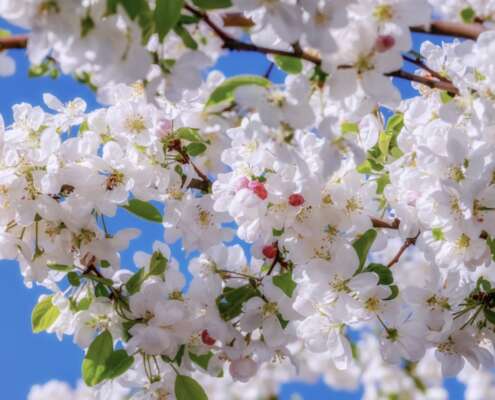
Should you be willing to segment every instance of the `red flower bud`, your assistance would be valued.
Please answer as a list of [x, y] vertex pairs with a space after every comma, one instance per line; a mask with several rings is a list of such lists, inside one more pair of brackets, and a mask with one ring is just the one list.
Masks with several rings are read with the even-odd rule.
[[249, 189], [251, 189], [260, 199], [264, 200], [268, 197], [268, 193], [263, 183], [256, 181], [250, 181], [248, 185]]
[[203, 330], [201, 334], [201, 336], [202, 342], [208, 346], [212, 346], [215, 344], [216, 340], [210, 336], [207, 330]]
[[268, 258], [271, 259], [275, 258], [278, 252], [278, 250], [276, 246], [272, 245], [265, 245], [262, 250], [263, 255]]
[[395, 45], [395, 39], [393, 36], [389, 35], [380, 35], [376, 40], [375, 44], [375, 48], [379, 53], [385, 52], [390, 49]]
[[296, 194], [296, 193], [289, 196], [288, 201], [291, 206], [297, 207], [303, 204], [304, 204], [305, 200], [304, 197], [300, 194]]

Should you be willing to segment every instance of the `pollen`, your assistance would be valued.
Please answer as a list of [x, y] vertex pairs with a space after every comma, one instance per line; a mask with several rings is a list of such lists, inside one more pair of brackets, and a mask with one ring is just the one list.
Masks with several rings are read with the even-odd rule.
[[131, 132], [135, 134], [139, 134], [143, 132], [146, 128], [146, 125], [145, 120], [143, 116], [139, 114], [137, 114], [133, 116], [128, 118], [125, 123], [125, 127]]
[[278, 310], [277, 304], [275, 303], [269, 302], [263, 305], [262, 312], [265, 317], [275, 314]]
[[371, 312], [378, 312], [380, 309], [380, 300], [376, 297], [369, 297], [364, 304], [366, 310], [370, 311]]
[[359, 201], [354, 197], [352, 197], [347, 200], [345, 208], [346, 212], [349, 213], [349, 214], [362, 209], [362, 207]]
[[207, 227], [211, 222], [211, 215], [209, 212], [202, 209], [200, 209], [198, 213], [198, 220], [200, 225], [204, 227]]
[[456, 244], [459, 249], [467, 249], [470, 245], [470, 241], [471, 241], [470, 237], [463, 233], [458, 239], [457, 238]]
[[458, 183], [465, 179], [465, 176], [463, 171], [461, 167], [457, 166], [452, 166], [449, 170], [449, 178]]
[[376, 6], [373, 12], [373, 15], [375, 19], [379, 22], [385, 22], [390, 21], [393, 17], [394, 14], [392, 6], [387, 4], [383, 4]]

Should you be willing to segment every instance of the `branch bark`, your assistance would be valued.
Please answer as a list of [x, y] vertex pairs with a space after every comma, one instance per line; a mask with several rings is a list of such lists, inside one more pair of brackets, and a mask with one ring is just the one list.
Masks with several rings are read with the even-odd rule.
[[27, 47], [28, 37], [24, 35], [20, 35], [18, 36], [11, 36], [0, 38], [0, 51], [11, 49], [23, 49]]
[[444, 21], [433, 21], [429, 28], [419, 27], [412, 27], [409, 29], [413, 32], [424, 33], [436, 35], [450, 36], [468, 39], [476, 40], [480, 34], [486, 30], [484, 26], [479, 23], [475, 23], [469, 24], [456, 22]]

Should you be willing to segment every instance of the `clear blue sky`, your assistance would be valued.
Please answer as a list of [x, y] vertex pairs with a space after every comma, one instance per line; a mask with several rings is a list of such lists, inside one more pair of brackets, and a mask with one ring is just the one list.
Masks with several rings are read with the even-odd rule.
[[[60, 343], [54, 335], [42, 334], [35, 335], [31, 332], [30, 317], [32, 309], [43, 290], [38, 288], [29, 289], [24, 286], [18, 267], [14, 262], [0, 261], [0, 314], [1, 318], [0, 343], [0, 398], [7, 400], [25, 400], [32, 384], [40, 384], [52, 379], [66, 380], [74, 386], [80, 376], [80, 366], [84, 353], [72, 341], [70, 337]], [[29, 79], [27, 75], [28, 63], [23, 50], [9, 52], [15, 57], [17, 64], [17, 74], [13, 77], [0, 79], [0, 112], [8, 124], [11, 120], [11, 106], [17, 103], [26, 102], [37, 105], [42, 104], [42, 94], [46, 92], [53, 93], [64, 101], [77, 97], [83, 97], [91, 110], [98, 106], [91, 91], [68, 76], [55, 80], [44, 78]], [[322, 383], [314, 385], [292, 384], [284, 386], [281, 395], [281, 400], [290, 400], [292, 393], [298, 393], [306, 400], [349, 400], [360, 399], [361, 393], [348, 393], [332, 391]], [[227, 75], [233, 75], [241, 73], [262, 74], [267, 70], [268, 62], [264, 57], [252, 54], [238, 53], [233, 56], [221, 58], [217, 67]], [[143, 230], [143, 234], [124, 255], [124, 265], [130, 267], [130, 256], [135, 250], [140, 249], [151, 252], [151, 244], [153, 240], [162, 239], [161, 227], [143, 222], [138, 222], [133, 218], [132, 223]], [[114, 231], [127, 224], [128, 216], [122, 211], [108, 226]], [[452, 399], [462, 399], [462, 387], [451, 380], [448, 384]], [[409, 84], [400, 82], [400, 87], [404, 96], [410, 96], [414, 93]], [[180, 255], [179, 246], [173, 246], [174, 254], [184, 266], [187, 262]], [[271, 77], [278, 82], [283, 78], [283, 74], [275, 70]], [[16, 30], [0, 19], [0, 29]], [[415, 37], [416, 45], [425, 38], [419, 35]]]

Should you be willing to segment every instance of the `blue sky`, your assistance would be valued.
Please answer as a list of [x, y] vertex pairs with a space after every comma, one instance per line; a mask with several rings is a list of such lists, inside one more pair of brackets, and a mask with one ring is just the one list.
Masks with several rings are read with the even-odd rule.
[[[13, 262], [0, 261], [0, 313], [3, 327], [0, 331], [0, 384], [3, 398], [7, 400], [25, 400], [32, 384], [40, 384], [52, 379], [66, 380], [74, 386], [80, 376], [80, 366], [83, 356], [82, 350], [68, 337], [60, 343], [54, 335], [42, 334], [35, 335], [31, 332], [30, 317], [32, 309], [43, 290], [39, 288], [28, 289], [24, 285], [17, 265]], [[17, 103], [26, 102], [33, 104], [42, 104], [42, 94], [47, 92], [53, 93], [64, 101], [80, 96], [87, 101], [89, 110], [98, 107], [91, 90], [68, 77], [61, 77], [55, 81], [49, 78], [38, 78], [32, 79], [27, 77], [28, 63], [23, 50], [9, 52], [15, 57], [17, 64], [17, 74], [13, 77], [0, 79], [0, 112], [8, 124], [11, 120], [11, 106]], [[263, 56], [238, 52], [235, 56], [223, 57], [217, 65], [226, 75], [245, 73], [263, 75], [268, 66], [268, 62]], [[361, 398], [360, 393], [348, 393], [332, 391], [322, 383], [313, 385], [293, 384], [284, 386], [280, 400], [290, 400], [292, 393], [298, 393], [306, 400], [328, 399], [351, 400]], [[145, 231], [140, 238], [133, 242], [131, 247], [124, 255], [124, 265], [129, 267], [130, 255], [137, 249], [151, 251], [152, 240], [162, 240], [161, 227], [143, 222], [137, 222], [133, 217], [132, 224]], [[128, 216], [123, 210], [116, 218], [110, 221], [109, 228], [114, 231], [131, 222]], [[462, 390], [456, 382], [452, 381], [448, 383], [452, 399], [462, 399]], [[404, 96], [410, 97], [414, 92], [408, 83], [400, 82], [399, 86]], [[180, 246], [173, 246], [174, 254], [184, 266], [186, 260], [180, 256]], [[272, 79], [280, 82], [283, 78], [283, 74], [276, 70], [271, 75]], [[0, 29], [16, 30], [0, 19]], [[424, 39], [424, 35], [415, 35], [416, 46]]]

